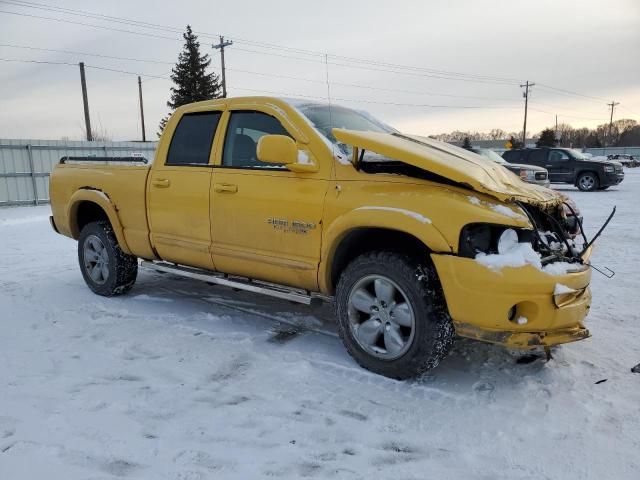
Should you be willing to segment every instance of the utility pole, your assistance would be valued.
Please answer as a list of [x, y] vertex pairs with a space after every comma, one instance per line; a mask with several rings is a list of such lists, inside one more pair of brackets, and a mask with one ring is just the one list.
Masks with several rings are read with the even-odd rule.
[[141, 76], [138, 76], [139, 101], [141, 119], [142, 137], [142, 142], [146, 142], [145, 122], [144, 119], [143, 99], [142, 95]]
[[220, 43], [216, 45], [216, 44], [212, 45], [212, 48], [220, 50], [221, 58], [221, 70], [222, 92], [222, 97], [225, 98], [227, 97], [226, 85], [225, 64], [224, 52], [224, 48], [233, 44], [233, 41], [224, 41], [224, 36], [220, 36]]
[[612, 124], [613, 115], [615, 106], [619, 105], [619, 102], [616, 102], [612, 100], [612, 102], [608, 104], [607, 104], [610, 108], [611, 106], [610, 123], [607, 137], [607, 143], [610, 143], [611, 140]]
[[92, 141], [92, 134], [90, 120], [88, 99], [85, 74], [84, 61], [79, 63], [81, 82], [85, 121], [86, 137], [88, 141]]
[[523, 148], [526, 147], [526, 134], [527, 118], [528, 100], [529, 92], [529, 88], [536, 84], [528, 82], [527, 80], [525, 85], [520, 85], [521, 88], [524, 87], [525, 91], [523, 95], [525, 99], [524, 122], [522, 140]]

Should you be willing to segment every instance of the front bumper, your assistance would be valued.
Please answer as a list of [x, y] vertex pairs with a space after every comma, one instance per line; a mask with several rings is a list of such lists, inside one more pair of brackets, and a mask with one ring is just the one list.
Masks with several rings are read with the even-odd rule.
[[624, 179], [624, 172], [617, 172], [615, 173], [609, 173], [605, 174], [601, 180], [601, 186], [612, 186], [620, 184]]
[[[591, 336], [582, 323], [590, 308], [591, 294], [589, 287], [592, 272], [585, 265], [581, 271], [562, 275], [551, 275], [541, 271], [530, 265], [519, 267], [506, 267], [499, 270], [490, 269], [472, 259], [448, 255], [431, 254], [442, 285], [450, 315], [459, 335], [484, 341], [502, 344], [511, 348], [529, 349], [541, 346], [550, 346], [580, 340]], [[560, 302], [554, 295], [557, 283], [575, 290], [575, 294]], [[522, 318], [526, 318], [526, 323], [517, 323]]]

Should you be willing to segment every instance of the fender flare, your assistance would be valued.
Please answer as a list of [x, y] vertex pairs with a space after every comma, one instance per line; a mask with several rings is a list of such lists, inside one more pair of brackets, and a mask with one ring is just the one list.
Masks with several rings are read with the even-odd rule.
[[124, 230], [118, 216], [116, 208], [107, 195], [101, 190], [89, 188], [82, 188], [77, 191], [71, 196], [67, 210], [67, 216], [69, 224], [69, 228], [72, 238], [78, 240], [80, 233], [77, 220], [77, 214], [80, 204], [84, 202], [90, 202], [96, 204], [104, 211], [108, 218], [117, 240], [120, 247], [124, 253], [131, 254], [124, 235]]
[[[400, 213], [400, 209], [396, 209], [384, 207], [367, 207], [350, 211], [335, 219], [323, 233], [320, 268], [318, 274], [319, 287], [322, 292], [328, 292], [332, 290], [331, 286], [332, 266], [335, 254], [340, 244], [350, 232], [362, 228], [385, 229], [405, 233], [414, 237], [424, 244], [431, 252], [442, 253], [450, 253], [454, 251], [440, 231], [427, 219], [418, 215], [411, 215], [411, 212]], [[371, 210], [375, 210], [375, 218], [372, 218]]]

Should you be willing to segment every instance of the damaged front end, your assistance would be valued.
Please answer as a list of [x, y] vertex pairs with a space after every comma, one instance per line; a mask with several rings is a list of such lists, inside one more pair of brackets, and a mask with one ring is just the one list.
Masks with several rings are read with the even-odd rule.
[[451, 145], [425, 138], [405, 135], [332, 129], [337, 140], [351, 147], [352, 163], [356, 170], [373, 174], [392, 174], [421, 179], [444, 186], [450, 185], [452, 194], [442, 200], [456, 202], [450, 210], [456, 214], [450, 217], [432, 207], [429, 215], [450, 241], [451, 251], [432, 252], [430, 256], [442, 286], [448, 310], [458, 335], [521, 349], [545, 347], [589, 338], [590, 334], [582, 322], [589, 312], [591, 301], [590, 283], [592, 266], [589, 262], [592, 245], [615, 212], [591, 240], [586, 238], [579, 210], [569, 199], [548, 188], [526, 183], [500, 165]]

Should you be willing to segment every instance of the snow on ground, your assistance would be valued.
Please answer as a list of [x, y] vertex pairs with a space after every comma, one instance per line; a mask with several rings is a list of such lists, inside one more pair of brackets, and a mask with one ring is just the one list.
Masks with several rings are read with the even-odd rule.
[[[314, 309], [154, 273], [143, 272], [130, 295], [111, 299], [95, 296], [85, 286], [77, 266], [75, 242], [52, 233], [47, 221], [48, 207], [0, 208], [0, 479], [239, 479], [276, 478], [396, 479], [457, 478], [512, 479], [640, 479], [640, 375], [629, 372], [640, 360], [640, 224], [640, 171], [629, 171], [624, 183], [605, 192], [581, 193], [569, 186], [559, 188], [577, 201], [593, 234], [616, 203], [619, 211], [596, 249], [594, 264], [613, 268], [617, 275], [609, 280], [594, 272], [594, 303], [588, 322], [594, 338], [559, 348], [551, 362], [516, 363], [517, 356], [501, 348], [461, 339], [445, 362], [418, 382], [398, 382], [368, 373], [351, 361], [336, 336], [330, 308]], [[291, 329], [289, 321], [309, 328]]]

